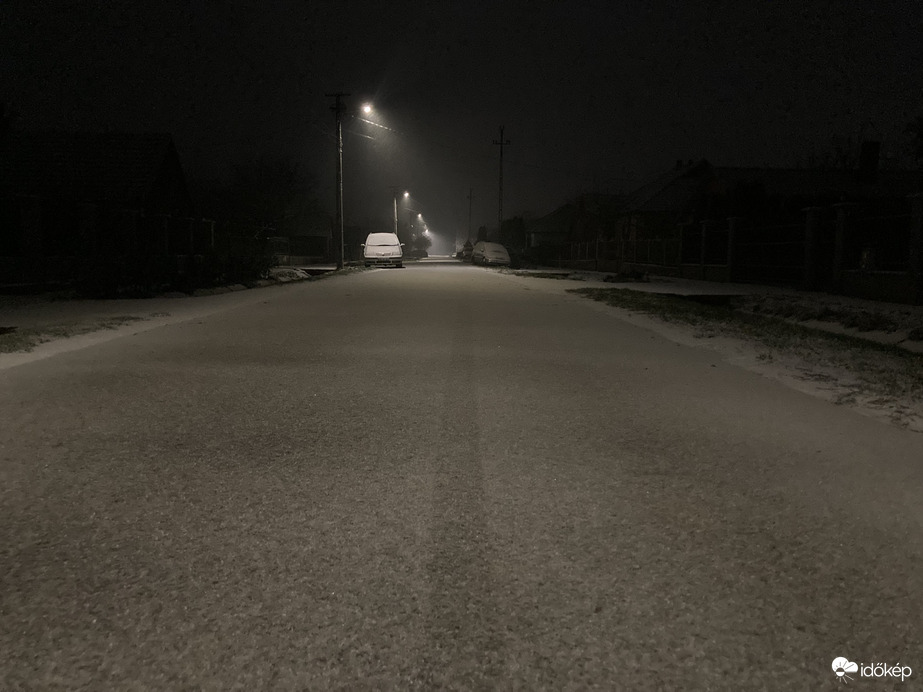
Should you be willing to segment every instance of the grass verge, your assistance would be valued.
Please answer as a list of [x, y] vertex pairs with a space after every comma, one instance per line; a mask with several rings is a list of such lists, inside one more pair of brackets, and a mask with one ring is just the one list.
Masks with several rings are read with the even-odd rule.
[[7, 327], [0, 330], [0, 353], [30, 352], [37, 346], [54, 340], [73, 337], [108, 329], [115, 329], [121, 326], [145, 319], [141, 317], [128, 315], [103, 318], [86, 324], [76, 325], [57, 325], [35, 328], [20, 329], [13, 327]]
[[664, 321], [693, 326], [695, 336], [702, 338], [724, 336], [743, 339], [761, 346], [759, 360], [773, 360], [780, 355], [794, 355], [814, 366], [834, 366], [846, 369], [873, 394], [906, 396], [915, 401], [923, 401], [923, 356], [900, 348], [796, 324], [778, 316], [750, 312], [735, 305], [709, 305], [674, 296], [615, 288], [576, 288], [569, 291], [613, 306], [656, 317]]

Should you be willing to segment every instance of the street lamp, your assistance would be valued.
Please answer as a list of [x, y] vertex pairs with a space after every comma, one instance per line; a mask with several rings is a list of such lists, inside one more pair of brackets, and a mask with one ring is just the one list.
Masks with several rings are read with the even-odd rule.
[[[325, 95], [335, 99], [335, 103], [331, 108], [335, 113], [336, 133], [336, 218], [335, 224], [339, 235], [337, 258], [337, 269], [343, 269], [345, 265], [345, 246], [343, 208], [343, 174], [342, 170], [343, 156], [342, 116], [346, 109], [343, 99], [351, 94], [340, 92]], [[372, 113], [372, 106], [367, 103], [362, 106], [362, 111], [366, 114]]]

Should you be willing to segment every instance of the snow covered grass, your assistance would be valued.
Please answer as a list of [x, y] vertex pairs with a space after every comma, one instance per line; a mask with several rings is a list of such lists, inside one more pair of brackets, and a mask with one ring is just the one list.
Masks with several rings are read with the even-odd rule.
[[72, 337], [108, 329], [113, 329], [145, 318], [135, 316], [125, 315], [102, 318], [97, 320], [76, 325], [56, 325], [33, 328], [4, 327], [0, 324], [0, 353], [29, 352], [36, 346], [58, 339]]
[[860, 385], [861, 393], [853, 387], [844, 397], [854, 397], [860, 393], [865, 397], [900, 397], [916, 403], [923, 402], [923, 354], [912, 352], [891, 344], [881, 343], [848, 334], [835, 333], [795, 322], [801, 320], [835, 321], [845, 327], [883, 332], [914, 329], [913, 322], [901, 321], [888, 315], [842, 306], [834, 310], [820, 306], [768, 299], [764, 295], [731, 300], [725, 305], [710, 305], [675, 296], [614, 288], [580, 288], [569, 291], [627, 310], [653, 316], [665, 321], [692, 327], [697, 338], [729, 337], [745, 340], [756, 347], [758, 360], [764, 362], [799, 359], [799, 368], [814, 367], [818, 373], [835, 367]]

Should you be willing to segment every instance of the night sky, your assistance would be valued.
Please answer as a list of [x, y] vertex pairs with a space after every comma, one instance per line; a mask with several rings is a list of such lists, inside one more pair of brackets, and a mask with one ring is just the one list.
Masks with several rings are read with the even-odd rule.
[[582, 192], [626, 193], [681, 159], [705, 158], [720, 166], [795, 166], [838, 136], [884, 140], [884, 156], [897, 156], [905, 142], [904, 125], [923, 111], [923, 9], [913, 1], [808, 0], [765, 3], [634, 0], [567, 2], [301, 2], [42, 2], [0, 1], [0, 98], [17, 111], [19, 128], [170, 132], [190, 179], [222, 177], [236, 161], [289, 156], [312, 177], [325, 208], [333, 209], [335, 144], [331, 92], [350, 92], [346, 102], [356, 116], [363, 101], [374, 102], [377, 127], [347, 113], [344, 123], [345, 216], [347, 224], [372, 224], [391, 218], [392, 185], [407, 189], [440, 239], [468, 232], [468, 189], [473, 189], [473, 226], [497, 224], [500, 125], [505, 126], [503, 215], [544, 215]]

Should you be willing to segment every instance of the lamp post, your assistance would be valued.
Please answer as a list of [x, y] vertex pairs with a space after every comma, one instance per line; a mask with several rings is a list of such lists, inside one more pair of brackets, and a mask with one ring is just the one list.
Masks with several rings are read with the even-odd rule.
[[[342, 98], [349, 96], [349, 93], [338, 92], [325, 95], [336, 100], [331, 108], [334, 112], [336, 128], [336, 199], [335, 224], [338, 235], [337, 269], [343, 269], [345, 265], [345, 243], [343, 209], [343, 174], [342, 170], [343, 160], [342, 114], [347, 110]], [[368, 114], [372, 112], [371, 104], [363, 104], [362, 109], [363, 113]]]

